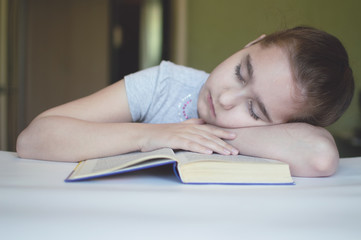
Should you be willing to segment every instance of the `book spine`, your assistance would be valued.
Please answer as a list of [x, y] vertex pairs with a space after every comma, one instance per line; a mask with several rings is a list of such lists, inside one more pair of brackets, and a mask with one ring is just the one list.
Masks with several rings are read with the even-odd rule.
[[173, 165], [173, 170], [175, 175], [179, 180], [180, 182], [184, 183], [182, 180], [178, 170], [178, 165], [176, 161]]

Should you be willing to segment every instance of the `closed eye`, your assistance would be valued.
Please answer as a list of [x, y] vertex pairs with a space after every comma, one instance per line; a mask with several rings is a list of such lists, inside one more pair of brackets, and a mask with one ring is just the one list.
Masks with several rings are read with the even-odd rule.
[[235, 70], [235, 74], [237, 77], [241, 82], [243, 85], [245, 82], [245, 81], [241, 74], [241, 64], [237, 64], [239, 65], [236, 65]]
[[249, 100], [248, 103], [248, 109], [250, 116], [256, 120], [260, 119], [260, 118], [254, 111], [253, 101], [251, 100]]

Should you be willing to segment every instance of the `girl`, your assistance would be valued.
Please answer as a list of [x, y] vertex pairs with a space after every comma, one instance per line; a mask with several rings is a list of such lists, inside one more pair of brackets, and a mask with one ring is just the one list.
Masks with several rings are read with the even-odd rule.
[[119, 154], [134, 151], [149, 151], [164, 147], [186, 150], [208, 154], [217, 153], [228, 155], [237, 153], [281, 160], [289, 164], [293, 175], [307, 177], [328, 176], [336, 172], [339, 156], [332, 135], [322, 127], [326, 126], [337, 120], [347, 108], [352, 98], [354, 85], [347, 54], [341, 43], [334, 37], [322, 31], [306, 27], [297, 27], [258, 38], [220, 64], [209, 74], [198, 70], [176, 65], [170, 62], [163, 62], [158, 66], [129, 75], [122, 80], [87, 97], [53, 108], [39, 115], [20, 135], [17, 142], [17, 150], [19, 157], [63, 161], [79, 161], [85, 159]]

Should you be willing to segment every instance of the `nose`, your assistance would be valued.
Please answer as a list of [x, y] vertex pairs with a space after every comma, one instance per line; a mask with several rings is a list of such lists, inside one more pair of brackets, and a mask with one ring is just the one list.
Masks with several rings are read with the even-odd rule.
[[240, 92], [239, 89], [224, 89], [219, 96], [219, 99], [218, 99], [220, 106], [226, 110], [229, 110], [233, 108], [237, 105], [241, 103], [243, 94], [241, 90]]

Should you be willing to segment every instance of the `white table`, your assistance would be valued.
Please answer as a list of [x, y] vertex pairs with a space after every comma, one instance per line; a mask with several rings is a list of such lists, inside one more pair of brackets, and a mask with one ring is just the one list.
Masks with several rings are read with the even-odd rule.
[[339, 171], [334, 176], [327, 178], [295, 178], [296, 186], [250, 186], [228, 185], [186, 185], [179, 183], [169, 168], [163, 168], [157, 172], [153, 170], [83, 182], [65, 183], [64, 180], [77, 164], [18, 159], [15, 153], [7, 152], [0, 152], [0, 239], [216, 239], [343, 239], [348, 240], [361, 239], [361, 158], [341, 159]]

